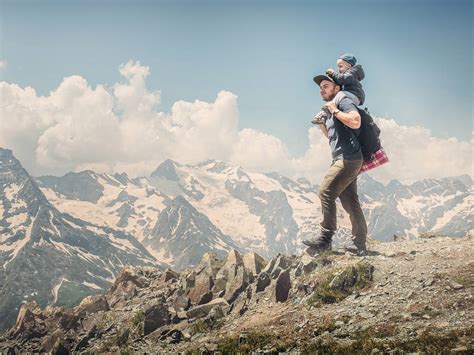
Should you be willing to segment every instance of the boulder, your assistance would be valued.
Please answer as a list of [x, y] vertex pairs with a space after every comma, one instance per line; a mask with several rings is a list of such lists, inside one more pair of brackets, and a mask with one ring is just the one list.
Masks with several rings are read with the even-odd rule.
[[216, 278], [223, 278], [229, 280], [230, 280], [235, 276], [236, 272], [237, 269], [242, 266], [243, 268], [243, 260], [241, 256], [238, 251], [234, 250], [231, 250], [226, 257], [224, 265], [221, 268], [216, 275]]
[[246, 289], [249, 284], [251, 280], [251, 273], [242, 265], [237, 268], [235, 275], [231, 279], [230, 276], [227, 283], [224, 297], [230, 304], [238, 297], [240, 293]]
[[152, 332], [158, 328], [171, 323], [170, 314], [168, 308], [165, 304], [161, 303], [150, 306], [146, 309], [144, 313], [144, 336]]
[[262, 271], [266, 272], [270, 275], [272, 275], [272, 278], [276, 278], [279, 274], [278, 269], [284, 270], [288, 269], [291, 265], [291, 261], [290, 258], [281, 254], [277, 254], [275, 257], [270, 260], [266, 266]]
[[256, 283], [256, 292], [261, 292], [265, 290], [267, 286], [269, 286], [271, 282], [271, 279], [267, 272], [262, 272], [258, 275]]
[[195, 269], [196, 274], [199, 274], [204, 273], [215, 278], [218, 272], [225, 262], [219, 258], [215, 253], [213, 253], [209, 252], [204, 254], [200, 262], [196, 268]]
[[112, 295], [121, 284], [131, 283], [140, 288], [145, 287], [149, 285], [149, 280], [144, 276], [139, 273], [137, 269], [130, 267], [124, 267], [121, 271], [117, 276], [115, 281], [112, 287], [109, 292]]
[[295, 276], [300, 276], [304, 274], [310, 273], [316, 269], [319, 265], [319, 263], [314, 258], [309, 255], [305, 253], [304, 253], [296, 267], [295, 274]]
[[199, 318], [206, 317], [212, 309], [216, 306], [220, 306], [224, 310], [228, 309], [229, 305], [227, 301], [223, 298], [217, 298], [206, 304], [197, 306], [187, 311], [187, 314], [188, 318]]
[[92, 296], [88, 296], [82, 300], [77, 309], [78, 313], [84, 312], [87, 313], [96, 313], [100, 311], [108, 311], [109, 309], [109, 305], [105, 296], [101, 295], [90, 295]]
[[128, 301], [135, 297], [138, 293], [136, 284], [134, 282], [126, 281], [118, 284], [113, 290], [111, 289], [106, 295], [108, 303], [110, 307], [115, 307]]
[[181, 295], [177, 297], [176, 296], [175, 302], [174, 300], [173, 307], [177, 310], [175, 311], [183, 310], [187, 310], [191, 305], [191, 301], [189, 297], [185, 295]]
[[275, 294], [275, 298], [277, 302], [284, 302], [288, 299], [288, 295], [291, 288], [291, 285], [290, 274], [288, 270], [284, 270], [286, 271], [281, 272], [278, 277], [276, 281]]
[[192, 305], [196, 305], [203, 301], [202, 300], [211, 290], [213, 286], [213, 278], [205, 273], [204, 274], [198, 275], [196, 279], [195, 286], [189, 290], [188, 297], [190, 298]]
[[202, 296], [197, 303], [199, 305], [205, 304], [211, 301], [213, 297], [213, 293], [212, 292], [208, 292], [203, 295]]
[[169, 269], [168, 269], [161, 275], [160, 280], [160, 281], [165, 282], [176, 280], [179, 278], [179, 273], [173, 270]]
[[244, 255], [243, 260], [244, 266], [255, 276], [257, 276], [267, 264], [267, 261], [259, 255], [253, 252], [251, 252]]
[[44, 324], [43, 315], [41, 310], [37, 303], [34, 300], [33, 302], [22, 304], [19, 311], [15, 327], [14, 328], [13, 335], [15, 338], [19, 338], [27, 340], [44, 336], [46, 333], [46, 329]]

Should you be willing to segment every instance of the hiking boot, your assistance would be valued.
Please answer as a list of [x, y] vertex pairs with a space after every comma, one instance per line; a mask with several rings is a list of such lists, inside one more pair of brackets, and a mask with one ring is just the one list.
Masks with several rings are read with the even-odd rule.
[[321, 252], [325, 251], [330, 250], [332, 245], [331, 240], [327, 240], [324, 238], [314, 238], [316, 239], [311, 239], [303, 240], [302, 243], [312, 249], [316, 252]]
[[350, 241], [352, 242], [346, 243], [343, 247], [344, 251], [348, 252], [354, 255], [361, 256], [367, 255], [367, 250], [365, 244], [364, 245], [360, 245], [353, 242], [355, 241]]
[[303, 244], [311, 248], [316, 252], [322, 252], [327, 250], [331, 250], [332, 238], [332, 234], [333, 236], [334, 232], [321, 228], [321, 234], [317, 237], [313, 239], [307, 239], [302, 241]]
[[323, 111], [318, 112], [314, 118], [311, 122], [313, 124], [324, 124], [326, 119], [328, 118], [328, 116], [325, 111], [321, 110]]
[[321, 107], [321, 111], [324, 112], [327, 117], [331, 117], [332, 115], [332, 114], [326, 106], [325, 105]]

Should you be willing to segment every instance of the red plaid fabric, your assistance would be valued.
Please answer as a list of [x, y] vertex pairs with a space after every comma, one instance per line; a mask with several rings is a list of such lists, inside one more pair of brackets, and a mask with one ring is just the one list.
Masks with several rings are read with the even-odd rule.
[[371, 159], [367, 160], [365, 160], [363, 164], [359, 173], [359, 174], [366, 171], [373, 169], [388, 162], [390, 162], [389, 161], [388, 157], [383, 149], [384, 148], [381, 148], [374, 153], [373, 152]]

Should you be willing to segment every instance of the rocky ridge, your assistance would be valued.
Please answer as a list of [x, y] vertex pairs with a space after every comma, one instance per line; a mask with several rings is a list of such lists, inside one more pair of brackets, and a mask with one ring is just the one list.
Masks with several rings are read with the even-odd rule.
[[90, 296], [73, 308], [48, 307], [43, 310], [35, 302], [24, 304], [20, 309], [16, 324], [0, 338], [0, 351], [11, 353], [26, 352], [49, 352], [53, 354], [76, 352], [95, 353], [110, 351], [115, 353], [128, 352], [204, 353], [241, 351], [262, 353], [295, 352], [334, 352], [347, 353], [410, 352], [419, 351], [438, 352], [450, 350], [467, 353], [473, 350], [473, 337], [474, 237], [455, 238], [425, 236], [416, 240], [372, 244], [369, 256], [357, 257], [335, 252], [315, 257], [278, 255], [268, 261], [253, 253], [242, 255], [233, 249], [224, 259], [212, 253], [205, 254], [197, 267], [179, 273], [172, 270], [160, 271], [152, 267], [124, 268], [117, 277], [113, 285], [105, 294]]

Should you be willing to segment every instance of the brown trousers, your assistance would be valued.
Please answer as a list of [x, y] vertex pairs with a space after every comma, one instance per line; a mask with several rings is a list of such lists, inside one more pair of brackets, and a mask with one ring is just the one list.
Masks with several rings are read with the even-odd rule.
[[365, 247], [366, 243], [367, 227], [357, 194], [357, 177], [363, 162], [362, 160], [334, 160], [329, 169], [320, 186], [319, 194], [321, 202], [323, 216], [323, 220], [320, 225], [327, 230], [335, 232], [337, 228], [336, 205], [335, 199], [339, 197], [345, 211], [349, 214], [352, 226], [352, 236], [354, 244], [358, 247]]

